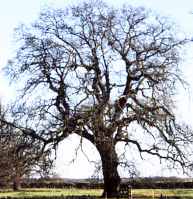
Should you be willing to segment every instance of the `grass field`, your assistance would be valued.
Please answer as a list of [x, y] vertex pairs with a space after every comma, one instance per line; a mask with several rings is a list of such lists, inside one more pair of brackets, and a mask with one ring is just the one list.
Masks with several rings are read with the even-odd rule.
[[102, 194], [102, 190], [92, 189], [75, 189], [71, 188], [73, 189], [23, 189], [20, 191], [15, 192], [10, 190], [5, 191], [1, 190], [0, 193], [0, 198], [3, 197], [33, 197], [35, 198], [37, 196], [62, 196], [60, 195], [67, 196], [74, 196], [72, 195], [79, 196], [84, 195], [99, 196]]
[[[24, 197], [27, 198], [27, 197], [31, 198], [31, 197], [35, 198], [38, 196], [46, 197], [47, 196], [62, 196], [60, 195], [67, 196], [78, 196], [85, 195], [96, 196], [100, 196], [102, 192], [102, 190], [90, 189], [23, 189], [23, 190], [16, 192], [14, 192], [10, 190], [4, 191], [6, 190], [0, 190], [0, 198], [10, 197], [14, 197], [20, 198]], [[134, 189], [133, 191], [132, 189], [133, 197], [134, 198], [148, 198], [146, 199], [158, 198], [161, 194], [168, 197], [169, 198], [175, 197], [176, 196], [183, 199], [188, 198], [193, 198], [193, 189], [166, 189]]]
[[168, 198], [177, 197], [184, 199], [187, 198], [193, 198], [193, 189], [136, 189], [138, 190], [133, 190], [133, 195], [135, 199], [135, 197], [138, 198], [136, 197], [143, 198], [159, 198], [162, 193], [163, 196], [167, 196]]

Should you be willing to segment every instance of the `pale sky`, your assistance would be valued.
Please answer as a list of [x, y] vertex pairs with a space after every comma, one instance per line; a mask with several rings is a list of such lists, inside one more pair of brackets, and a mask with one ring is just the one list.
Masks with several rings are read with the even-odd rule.
[[[4, 67], [14, 51], [14, 43], [13, 30], [21, 23], [28, 24], [36, 19], [41, 9], [45, 7], [45, 6], [64, 7], [69, 4], [74, 4], [81, 1], [75, 0], [5, 0], [7, 1], [0, 0], [0, 68]], [[174, 22], [180, 26], [180, 30], [188, 35], [193, 37], [193, 13], [193, 0], [105, 0], [111, 5], [117, 7], [122, 5], [123, 3], [128, 2], [132, 5], [137, 6], [144, 6], [153, 10], [161, 15], [171, 17]], [[59, 175], [70, 178], [81, 178], [90, 177], [93, 172], [93, 167], [87, 160], [81, 153], [78, 159], [74, 164], [69, 165], [68, 163], [74, 156], [72, 148], [75, 148], [78, 143], [76, 138], [71, 137], [61, 143], [59, 147], [56, 168]], [[193, 77], [193, 46], [190, 46], [187, 50], [187, 54], [184, 58], [182, 68], [187, 81], [190, 83], [189, 94], [180, 88], [177, 104], [178, 106], [178, 115], [185, 120], [193, 124]], [[154, 162], [151, 158], [150, 160], [145, 162], [138, 161], [139, 168], [142, 176], [159, 175], [179, 175], [175, 172], [172, 172], [165, 170], [163, 165]], [[14, 97], [14, 90], [8, 87], [8, 82], [0, 73], [0, 96], [6, 104], [10, 99]], [[86, 143], [86, 151], [91, 160], [94, 160], [99, 158], [97, 153], [93, 147]], [[124, 172], [122, 172], [123, 176]]]

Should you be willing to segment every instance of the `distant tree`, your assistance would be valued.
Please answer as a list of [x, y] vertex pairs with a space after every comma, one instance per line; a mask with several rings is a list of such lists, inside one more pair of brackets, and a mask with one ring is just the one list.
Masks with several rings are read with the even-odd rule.
[[20, 186], [21, 178], [24, 177], [29, 176], [33, 174], [39, 175], [43, 174], [43, 175], [47, 174], [51, 171], [52, 165], [52, 161], [50, 157], [50, 151], [42, 151], [42, 143], [38, 140], [33, 139], [35, 138], [24, 136], [23, 132], [18, 128], [14, 127], [12, 123], [9, 124], [2, 121], [6, 121], [5, 116], [1, 109], [0, 135], [0, 149], [1, 147], [0, 155], [0, 182], [6, 186], [12, 182], [14, 190], [19, 190]]
[[[180, 50], [185, 44], [187, 40], [178, 38], [172, 24], [164, 18], [156, 16], [142, 8], [134, 8], [126, 5], [121, 9], [110, 8], [101, 1], [94, 1], [66, 9], [48, 10], [41, 13], [39, 19], [29, 27], [23, 25], [16, 30], [20, 47], [17, 51], [17, 56], [8, 65], [6, 70], [13, 82], [21, 82], [24, 86], [15, 108], [16, 115], [28, 128], [28, 134], [39, 139], [45, 143], [54, 147], [64, 139], [73, 134], [80, 135], [81, 145], [83, 137], [94, 145], [99, 153], [101, 158], [104, 181], [104, 195], [111, 197], [117, 196], [118, 191], [121, 180], [117, 170], [120, 163], [116, 148], [117, 144], [120, 143], [129, 149], [134, 146], [141, 155], [148, 154], [171, 162], [184, 168], [189, 165], [191, 158], [191, 151], [192, 131], [185, 125], [178, 124], [174, 114], [174, 98], [178, 82], [184, 83], [183, 77], [179, 69]], [[122, 166], [127, 164], [121, 160]], [[136, 127], [136, 131], [132, 130]]]

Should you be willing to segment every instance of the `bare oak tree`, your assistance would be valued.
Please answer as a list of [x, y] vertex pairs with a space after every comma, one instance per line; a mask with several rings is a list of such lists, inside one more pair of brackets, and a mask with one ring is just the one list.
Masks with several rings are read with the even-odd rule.
[[39, 175], [43, 174], [47, 174], [51, 171], [52, 167], [52, 160], [50, 157], [50, 151], [42, 151], [43, 146], [44, 144], [40, 141], [29, 136], [25, 136], [21, 129], [14, 126], [14, 123], [10, 123], [6, 122], [7, 120], [5, 116], [6, 115], [0, 106], [0, 118], [1, 116], [0, 123], [0, 149], [1, 147], [0, 156], [0, 183], [5, 186], [9, 186], [9, 184], [12, 184], [14, 190], [19, 190], [20, 188], [21, 179], [24, 177], [30, 176], [33, 174]]
[[[184, 82], [179, 69], [180, 55], [180, 50], [185, 44], [187, 40], [178, 38], [173, 29], [172, 24], [165, 19], [154, 15], [143, 8], [135, 8], [127, 6], [121, 9], [110, 8], [102, 2], [96, 1], [91, 3], [86, 3], [67, 9], [47, 10], [41, 13], [39, 19], [29, 27], [23, 25], [17, 29], [19, 47], [15, 58], [11, 61], [6, 69], [12, 80], [24, 85], [16, 107], [16, 116], [24, 121], [30, 135], [40, 139], [46, 144], [50, 144], [54, 147], [62, 140], [72, 134], [76, 134], [92, 143], [98, 151], [101, 158], [104, 180], [104, 195], [111, 197], [117, 196], [121, 179], [118, 173], [119, 160], [116, 149], [117, 144], [121, 143], [127, 147], [135, 146], [136, 150], [142, 155], [149, 154], [176, 164], [184, 168], [190, 164], [189, 159], [191, 150], [190, 143], [192, 139], [191, 130], [184, 126], [177, 124], [174, 112], [174, 103], [173, 98], [175, 94], [177, 82]], [[136, 131], [131, 130], [136, 127]]]

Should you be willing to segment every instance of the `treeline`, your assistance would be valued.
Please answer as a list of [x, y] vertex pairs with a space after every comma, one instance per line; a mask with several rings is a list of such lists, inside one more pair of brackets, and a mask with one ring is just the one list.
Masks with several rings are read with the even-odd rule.
[[145, 178], [129, 179], [128, 181], [124, 182], [124, 184], [128, 184], [132, 187], [136, 189], [164, 189], [189, 188], [193, 188], [193, 179], [187, 179], [172, 177], [164, 178], [166, 177], [151, 177], [149, 178]]
[[72, 179], [67, 179], [57, 178], [59, 179], [51, 178], [46, 178], [42, 179], [24, 179], [21, 184], [22, 188], [77, 188], [84, 189], [82, 188], [91, 189], [99, 189], [103, 188], [103, 182], [102, 180], [98, 180], [82, 179], [78, 180]]
[[[21, 187], [24, 188], [77, 188], [84, 189], [82, 188], [89, 189], [102, 189], [103, 187], [103, 180], [89, 179], [79, 179], [81, 180], [73, 179], [51, 178], [41, 178], [39, 179], [23, 179], [21, 182]], [[122, 185], [120, 186], [131, 186], [132, 188], [139, 189], [164, 189], [185, 188], [193, 188], [193, 179], [185, 179], [173, 177], [166, 178], [164, 177], [152, 177], [148, 178], [140, 178], [130, 179], [126, 178], [122, 179]], [[5, 184], [0, 184], [0, 188], [5, 188]], [[6, 188], [12, 186], [11, 184], [7, 184]]]
[[[70, 179], [63, 179], [57, 178], [59, 179], [50, 178], [46, 178], [48, 179], [30, 179], [26, 180], [26, 178], [20, 185], [24, 188], [78, 188], [95, 189], [99, 189], [103, 188], [103, 182], [102, 180], [90, 179], [82, 179], [78, 180]], [[161, 188], [164, 189], [185, 188], [193, 188], [193, 179], [188, 179], [172, 177], [167, 178], [163, 177], [151, 177], [149, 178], [142, 178], [128, 179], [126, 178], [122, 180], [122, 184], [123, 186], [127, 185], [137, 189], [148, 189], [153, 188], [157, 189]]]

